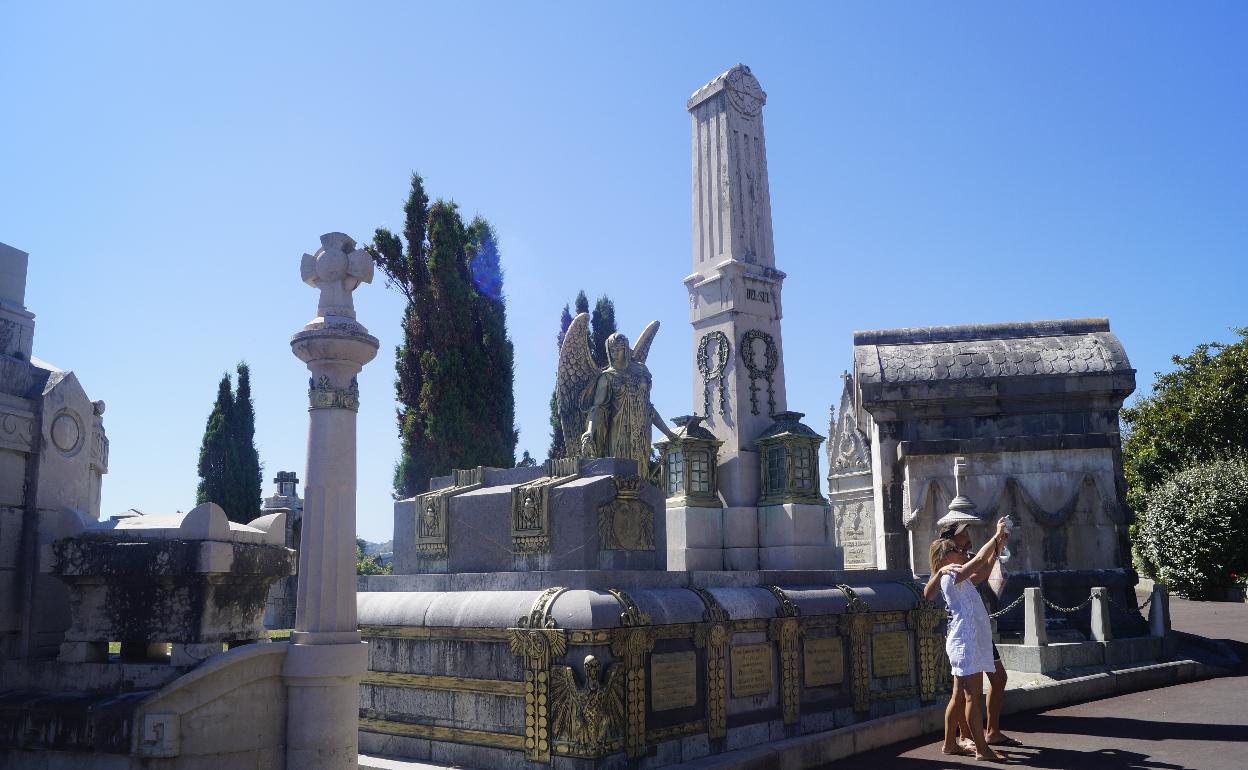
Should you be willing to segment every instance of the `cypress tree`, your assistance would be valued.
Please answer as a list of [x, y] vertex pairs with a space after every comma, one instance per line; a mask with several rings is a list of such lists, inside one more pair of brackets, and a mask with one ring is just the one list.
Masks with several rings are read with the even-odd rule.
[[[558, 411], [557, 388], [552, 393], [549, 404], [550, 410], [551, 442], [547, 455], [548, 460], [566, 457], [566, 443], [561, 422]], [[560, 330], [557, 336], [556, 351], [561, 351], [564, 339], [573, 317], [569, 311], [569, 307], [566, 303], [563, 308], [560, 320]], [[582, 291], [577, 300], [585, 297]]]
[[370, 252], [377, 266], [387, 278], [387, 285], [400, 291], [408, 299], [401, 325], [403, 332], [402, 341], [396, 349], [396, 419], [401, 445], [394, 475], [395, 497], [409, 497], [425, 489], [431, 474], [433, 451], [426, 434], [426, 418], [419, 405], [423, 385], [422, 356], [428, 347], [429, 281], [426, 259], [426, 232], [428, 220], [428, 200], [420, 175], [412, 173], [409, 196], [404, 206], [405, 220], [403, 238], [408, 246], [405, 252], [400, 238], [383, 228], [377, 229]]
[[384, 228], [377, 229], [369, 251], [390, 286], [402, 292], [407, 300], [403, 321], [403, 340], [396, 350], [396, 415], [401, 443], [400, 458], [395, 467], [394, 484], [396, 497], [409, 497], [425, 490], [431, 477], [478, 465], [513, 466], [517, 437], [514, 412], [514, 349], [507, 335], [503, 277], [496, 233], [485, 220], [478, 217], [466, 228], [454, 203], [438, 201], [430, 205], [421, 177], [414, 173], [405, 209], [404, 250], [402, 240]]
[[235, 405], [228, 374], [223, 374], [219, 384], [217, 398], [208, 418], [199, 454], [198, 467], [199, 482], [196, 493], [196, 504], [212, 502], [222, 507], [229, 516], [236, 508], [237, 495], [237, 481], [241, 476], [236, 445], [232, 437]]
[[476, 417], [477, 429], [476, 434], [482, 441], [479, 464], [506, 467], [513, 467], [518, 434], [515, 425], [514, 384], [514, 347], [507, 334], [505, 298], [503, 292], [503, 275], [496, 234], [487, 221], [477, 216], [468, 227], [466, 253], [471, 281], [474, 289], [473, 300], [475, 332], [485, 364], [474, 373], [478, 385], [474, 392], [476, 404], [470, 416]]
[[617, 331], [615, 319], [615, 310], [613, 302], [605, 295], [597, 300], [591, 316], [590, 348], [595, 361], [599, 367], [606, 367], [608, 363], [605, 347], [606, 338]]
[[251, 394], [249, 366], [241, 361], [236, 368], [238, 377], [233, 409], [231, 437], [238, 457], [239, 477], [236, 488], [235, 510], [225, 509], [231, 520], [241, 523], [246, 523], [260, 517], [262, 470], [255, 443], [255, 412]]

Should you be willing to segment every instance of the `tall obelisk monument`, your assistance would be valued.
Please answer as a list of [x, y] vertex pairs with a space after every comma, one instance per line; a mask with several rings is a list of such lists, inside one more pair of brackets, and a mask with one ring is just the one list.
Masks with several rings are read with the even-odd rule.
[[773, 415], [786, 410], [784, 363], [780, 324], [782, 314], [781, 291], [785, 273], [776, 270], [762, 111], [767, 96], [748, 67], [738, 64], [697, 90], [686, 104], [692, 118], [692, 273], [684, 280], [689, 292], [695, 356], [694, 407], [723, 444], [720, 456], [720, 490], [726, 505], [724, 525], [726, 560], [735, 547], [749, 548], [748, 542], [733, 543], [733, 530], [746, 528], [748, 518], [758, 505], [760, 468], [755, 440], [773, 423]]

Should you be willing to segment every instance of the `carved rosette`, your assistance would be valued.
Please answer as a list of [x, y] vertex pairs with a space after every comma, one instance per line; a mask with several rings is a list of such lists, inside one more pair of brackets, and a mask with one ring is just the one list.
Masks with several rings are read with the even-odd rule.
[[323, 375], [319, 379], [309, 378], [309, 409], [328, 409], [332, 408], [347, 409], [358, 413], [360, 402], [357, 378], [353, 377], [348, 388], [337, 388], [332, 385], [327, 376]]

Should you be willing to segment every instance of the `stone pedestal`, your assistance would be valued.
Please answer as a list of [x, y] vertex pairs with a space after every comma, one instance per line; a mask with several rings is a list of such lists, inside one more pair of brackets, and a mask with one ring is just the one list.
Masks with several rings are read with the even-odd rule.
[[754, 570], [759, 568], [759, 551], [758, 508], [753, 506], [730, 506], [723, 509], [723, 548], [724, 568], [728, 570]]
[[724, 509], [720, 507], [695, 507], [679, 506], [666, 508], [667, 548], [667, 570], [672, 571], [689, 571], [694, 570], [717, 571], [724, 569], [723, 540], [723, 523]]
[[831, 541], [829, 526], [829, 510], [827, 505], [789, 503], [758, 507], [759, 555], [759, 568], [765, 570], [842, 569], [842, 557]]
[[314, 255], [305, 254], [301, 267], [302, 280], [321, 291], [317, 317], [291, 339], [292, 351], [309, 367], [309, 428], [304, 511], [301, 537], [296, 622], [283, 671], [289, 694], [287, 721], [287, 769], [334, 770], [357, 767], [358, 684], [366, 669], [367, 656], [357, 628], [355, 584], [356, 417], [360, 402], [356, 375], [377, 353], [378, 343], [356, 319], [350, 293], [362, 282], [372, 282], [372, 258], [343, 233], [332, 233], [321, 236], [322, 248]]

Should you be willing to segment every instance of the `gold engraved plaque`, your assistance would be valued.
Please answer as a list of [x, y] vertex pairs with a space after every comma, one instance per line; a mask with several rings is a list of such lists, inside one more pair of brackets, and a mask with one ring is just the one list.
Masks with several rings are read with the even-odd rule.
[[692, 651], [653, 654], [650, 661], [651, 707], [655, 712], [696, 706], [697, 696], [696, 653]]
[[844, 656], [842, 639], [838, 637], [806, 639], [804, 643], [804, 682], [806, 687], [815, 687], [839, 684], [844, 681]]
[[766, 643], [735, 646], [731, 647], [731, 677], [733, 697], [742, 697], [771, 694], [773, 679], [772, 645]]
[[873, 676], [878, 677], [887, 677], [908, 674], [911, 670], [911, 647], [909, 633], [905, 631], [877, 632], [872, 637], [872, 652]]

